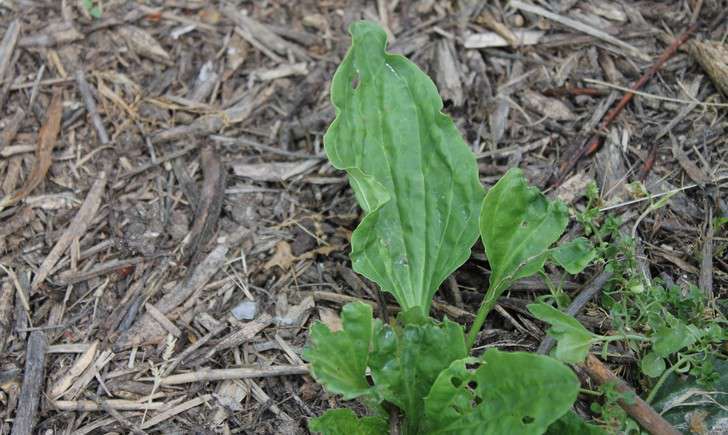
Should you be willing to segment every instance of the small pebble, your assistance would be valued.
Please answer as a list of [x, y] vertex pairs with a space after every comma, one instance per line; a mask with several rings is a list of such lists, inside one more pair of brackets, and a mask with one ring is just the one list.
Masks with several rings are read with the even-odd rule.
[[232, 315], [238, 320], [250, 320], [254, 319], [257, 313], [257, 303], [254, 301], [247, 301], [247, 300], [240, 303], [231, 310]]
[[523, 27], [525, 23], [524, 18], [519, 14], [514, 14], [510, 19], [511, 24], [516, 27]]

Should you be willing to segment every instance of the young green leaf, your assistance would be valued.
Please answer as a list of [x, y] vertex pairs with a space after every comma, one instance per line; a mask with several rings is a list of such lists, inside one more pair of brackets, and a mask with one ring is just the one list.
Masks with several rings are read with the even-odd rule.
[[655, 340], [652, 350], [658, 355], [662, 357], [667, 357], [673, 353], [678, 351], [683, 348], [692, 344], [698, 339], [699, 332], [695, 326], [691, 325], [687, 325], [682, 321], [668, 314], [667, 316], [669, 325], [665, 325], [657, 329], [653, 336]]
[[94, 4], [93, 0], [83, 0], [82, 4], [84, 8], [92, 17], [96, 18], [100, 18], [102, 13], [100, 8], [98, 5], [94, 5]]
[[[550, 252], [549, 247], [560, 238], [568, 222], [568, 213], [565, 205], [559, 201], [550, 202], [537, 188], [529, 186], [521, 170], [513, 167], [488, 191], [482, 204], [479, 223], [481, 236], [491, 269], [489, 287], [468, 334], [466, 343], [470, 349], [473, 345], [489, 311], [494, 307], [498, 298], [515, 280], [533, 275], [543, 269], [544, 263]], [[578, 266], [569, 262], [568, 266], [574, 271]], [[563, 253], [556, 253], [562, 257], [569, 257]]]
[[382, 328], [374, 339], [374, 345], [369, 364], [379, 397], [399, 407], [406, 418], [405, 429], [407, 434], [422, 433], [419, 429], [422, 422], [423, 401], [438, 375], [454, 361], [467, 356], [462, 325], [446, 320], [438, 325], [430, 319], [424, 324], [406, 324], [401, 328]]
[[388, 433], [388, 428], [387, 421], [381, 417], [365, 417], [359, 418], [351, 409], [345, 408], [328, 411], [320, 417], [309, 420], [309, 429], [313, 432], [318, 432], [324, 435], [384, 435]]
[[550, 425], [544, 435], [608, 435], [605, 431], [598, 426], [593, 425], [586, 422], [573, 411], [570, 410], [554, 423]]
[[303, 357], [311, 363], [310, 367], [313, 376], [331, 392], [341, 394], [346, 401], [368, 393], [370, 388], [365, 375], [369, 355], [369, 349], [372, 338], [373, 328], [380, 329], [380, 322], [373, 322], [372, 308], [368, 305], [360, 302], [344, 305], [341, 316], [343, 327], [342, 331], [332, 333], [327, 326], [320, 322], [313, 325], [310, 331], [310, 345], [304, 350]]
[[478, 211], [484, 194], [479, 178], [475, 158], [451, 120], [441, 112], [442, 102], [432, 81], [414, 64], [402, 56], [385, 52], [386, 33], [372, 22], [356, 22], [350, 27], [352, 46], [334, 76], [331, 95], [337, 116], [324, 137], [325, 150], [333, 166], [345, 170], [365, 217], [352, 235], [352, 261], [354, 270], [379, 284], [383, 291], [391, 292], [404, 310], [416, 307], [427, 315], [434, 294], [444, 279], [467, 260], [477, 236]]
[[644, 374], [650, 377], [657, 378], [665, 371], [666, 367], [666, 363], [664, 359], [654, 352], [648, 352], [642, 359], [640, 363], [641, 369]]
[[427, 430], [422, 433], [435, 434], [472, 435], [513, 433], [522, 434], [542, 434], [548, 426], [569, 410], [577, 396], [580, 384], [573, 372], [565, 365], [549, 357], [521, 352], [508, 353], [490, 349], [483, 356], [481, 365], [473, 371], [466, 366], [478, 360], [471, 358], [458, 360], [440, 374], [425, 401], [425, 410]]
[[529, 186], [521, 170], [513, 167], [489, 190], [483, 202], [480, 217], [480, 232], [491, 269], [489, 292], [499, 295], [515, 280], [532, 275], [542, 269], [550, 246], [559, 239], [568, 222], [568, 213], [565, 205], [559, 201], [550, 202], [537, 188]]
[[528, 310], [537, 318], [551, 325], [547, 332], [551, 336], [555, 338], [557, 342], [557, 346], [553, 353], [554, 357], [562, 361], [570, 363], [576, 363], [584, 361], [593, 341], [598, 339], [599, 336], [590, 332], [574, 318], [544, 303], [537, 303], [527, 305]]
[[583, 237], [579, 237], [567, 243], [561, 245], [551, 250], [551, 258], [569, 273], [573, 275], [580, 273], [597, 256], [596, 252], [589, 241]]

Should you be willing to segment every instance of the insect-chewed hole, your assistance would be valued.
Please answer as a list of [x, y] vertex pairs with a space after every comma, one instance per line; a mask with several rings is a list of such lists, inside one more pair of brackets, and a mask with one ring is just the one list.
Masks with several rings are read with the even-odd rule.
[[476, 395], [473, 401], [476, 406], [481, 404], [483, 401], [481, 397]]
[[461, 379], [457, 377], [452, 377], [451, 380], [452, 385], [457, 388], [461, 386], [459, 385], [462, 385], [462, 379]]
[[528, 225], [528, 221], [524, 220], [521, 224], [522, 229], [523, 228], [527, 228], [529, 224]]
[[476, 390], [478, 385], [476, 381], [471, 381], [469, 382], [468, 383], [468, 387], [473, 390]]
[[473, 371], [478, 369], [480, 367], [480, 363], [479, 362], [475, 362], [473, 363], [466, 363], [466, 367], [469, 371]]
[[522, 417], [522, 423], [528, 425], [526, 424], [530, 424], [534, 422], [534, 418], [530, 416], [527, 415]]
[[359, 74], [357, 73], [352, 77], [351, 84], [352, 89], [356, 90], [358, 88], [359, 84]]

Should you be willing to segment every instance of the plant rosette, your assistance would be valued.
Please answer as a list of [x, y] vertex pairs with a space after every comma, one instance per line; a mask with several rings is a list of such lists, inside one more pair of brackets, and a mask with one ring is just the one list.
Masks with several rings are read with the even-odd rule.
[[[579, 273], [594, 257], [594, 250], [584, 238], [554, 247], [568, 224], [568, 213], [563, 203], [548, 201], [538, 189], [529, 186], [520, 170], [512, 168], [486, 194], [480, 182], [476, 158], [449, 117], [442, 113], [443, 103], [432, 80], [404, 56], [386, 53], [386, 33], [371, 22], [355, 22], [351, 27], [352, 45], [333, 78], [331, 98], [337, 114], [324, 137], [325, 150], [332, 166], [345, 171], [364, 216], [351, 237], [353, 269], [378, 284], [382, 291], [390, 293], [401, 307], [395, 322], [386, 325], [373, 317], [372, 307], [359, 301], [342, 307], [342, 331], [334, 332], [320, 322], [313, 325], [304, 355], [316, 380], [345, 400], [360, 399], [368, 408], [371, 415], [360, 417], [348, 409], [331, 410], [309, 422], [310, 430], [328, 435], [385, 434], [394, 421], [404, 434], [541, 434], [558, 421], [559, 429], [580, 427], [577, 416], [568, 413], [579, 392], [580, 383], [570, 368], [555, 358], [523, 352], [504, 352], [491, 348], [477, 358], [469, 355], [486, 317], [500, 295], [516, 280], [542, 272], [547, 260], [556, 263], [570, 273]], [[490, 285], [468, 335], [459, 323], [429, 317], [432, 298], [443, 281], [470, 257], [471, 248], [480, 236], [491, 268]]]

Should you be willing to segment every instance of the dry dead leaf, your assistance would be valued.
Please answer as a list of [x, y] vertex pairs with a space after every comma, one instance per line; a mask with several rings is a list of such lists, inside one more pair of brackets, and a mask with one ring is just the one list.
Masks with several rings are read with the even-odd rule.
[[587, 186], [593, 179], [584, 172], [580, 172], [565, 181], [556, 191], [556, 194], [559, 199], [567, 204], [571, 204], [585, 192]]
[[226, 65], [226, 70], [224, 74], [225, 79], [229, 78], [244, 62], [248, 56], [249, 48], [249, 44], [238, 35], [236, 34], [232, 34], [228, 47], [225, 53]]
[[317, 255], [322, 255], [327, 256], [334, 252], [339, 251], [343, 249], [343, 245], [324, 245], [326, 246], [321, 246], [317, 248], [307, 252], [297, 257], [300, 260], [304, 260], [313, 258]]
[[217, 9], [213, 7], [208, 7], [203, 9], [198, 12], [198, 16], [201, 21], [207, 24], [214, 25], [218, 24], [221, 20], [222, 16], [221, 12]]
[[296, 261], [296, 257], [292, 253], [291, 247], [289, 243], [282, 240], [276, 243], [276, 251], [272, 258], [267, 262], [265, 264], [263, 269], [268, 270], [273, 267], [277, 266], [284, 270], [288, 269], [293, 262]]
[[697, 434], [704, 434], [708, 433], [706, 426], [706, 418], [709, 414], [704, 410], [699, 409], [692, 412], [687, 413], [685, 417], [689, 420], [690, 433]]
[[675, 265], [679, 268], [688, 273], [698, 275], [700, 272], [698, 268], [686, 262], [686, 261], [675, 255], [670, 254], [666, 252], [662, 252], [658, 251], [657, 254]]
[[315, 306], [315, 302], [313, 296], [306, 296], [301, 302], [300, 304], [289, 306], [285, 315], [281, 316], [276, 316], [274, 319], [275, 323], [281, 326], [292, 327], [301, 327], [306, 321], [311, 312]]
[[704, 185], [711, 182], [710, 176], [687, 156], [683, 151], [677, 140], [672, 135], [671, 137], [672, 146], [671, 149], [673, 156], [690, 178], [691, 180], [700, 185]]
[[321, 161], [314, 159], [295, 162], [271, 162], [255, 164], [234, 163], [232, 166], [235, 175], [252, 179], [258, 181], [262, 181], [279, 182], [284, 181], [292, 177], [303, 173], [317, 165]]
[[167, 51], [163, 48], [155, 38], [142, 29], [135, 26], [128, 25], [119, 28], [117, 31], [125, 41], [131, 50], [141, 56], [154, 60], [170, 61], [170, 56]]
[[284, 270], [289, 268], [295, 261], [312, 259], [317, 255], [322, 255], [327, 256], [334, 252], [342, 250], [344, 246], [338, 245], [325, 245], [309, 251], [299, 256], [292, 255], [292, 248], [288, 242], [282, 240], [276, 243], [276, 251], [273, 256], [264, 266], [265, 270], [269, 270], [271, 267], [277, 266]]
[[459, 63], [456, 59], [456, 53], [454, 43], [446, 39], [442, 39], [437, 43], [436, 48], [435, 79], [443, 99], [446, 100], [451, 100], [453, 104], [457, 107], [462, 105], [464, 98], [459, 68]]
[[[465, 39], [464, 46], [467, 48], [478, 48], [501, 47], [505, 47], [509, 46], [509, 42], [501, 36], [494, 32], [484, 32], [470, 35]], [[542, 31], [526, 30], [514, 30], [513, 32], [519, 45], [536, 45], [544, 34]]]
[[81, 355], [60, 379], [58, 379], [48, 392], [48, 396], [53, 400], [60, 398], [68, 389], [73, 383], [88, 367], [95, 359], [99, 341], [94, 341], [86, 352]]
[[695, 40], [688, 43], [687, 47], [689, 52], [700, 64], [710, 77], [717, 88], [728, 98], [728, 47], [716, 41], [699, 41]]
[[336, 332], [342, 330], [343, 328], [342, 320], [336, 312], [336, 311], [326, 307], [318, 307], [318, 311], [321, 322], [325, 324], [332, 332]]
[[213, 396], [217, 401], [213, 414], [212, 421], [215, 426], [221, 425], [233, 412], [242, 411], [243, 409], [241, 402], [249, 393], [249, 388], [243, 383], [238, 380], [227, 380], [222, 382], [217, 391]]
[[523, 97], [525, 105], [547, 117], [559, 121], [570, 121], [576, 119], [576, 115], [572, 112], [566, 104], [561, 101], [554, 98], [546, 97], [539, 93], [529, 90], [523, 92]]
[[61, 125], [62, 105], [62, 90], [56, 87], [53, 92], [53, 96], [47, 113], [46, 120], [39, 133], [38, 138], [38, 144], [36, 150], [36, 160], [29, 176], [26, 181], [24, 186], [13, 194], [6, 196], [0, 203], [0, 210], [14, 204], [25, 197], [31, 192], [43, 181], [52, 162], [52, 152], [57, 140]]

